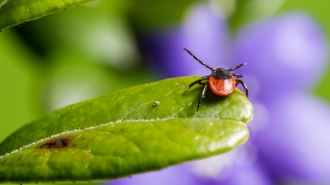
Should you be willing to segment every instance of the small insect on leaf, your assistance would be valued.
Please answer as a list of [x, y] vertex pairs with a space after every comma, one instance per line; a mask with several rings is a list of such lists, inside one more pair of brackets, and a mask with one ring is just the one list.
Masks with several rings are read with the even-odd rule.
[[208, 86], [214, 94], [221, 96], [227, 96], [233, 93], [233, 92], [235, 88], [238, 84], [241, 84], [245, 90], [246, 94], [246, 97], [248, 97], [248, 89], [246, 85], [242, 80], [238, 80], [237, 78], [239, 78], [244, 77], [240, 74], [232, 74], [231, 71], [235, 70], [247, 64], [248, 63], [243, 63], [231, 68], [227, 69], [227, 70], [223, 68], [213, 68], [196, 57], [192, 52], [187, 49], [183, 47], [183, 49], [187, 52], [195, 59], [200, 63], [207, 68], [211, 70], [211, 74], [209, 75], [204, 76], [201, 78], [193, 82], [189, 85], [189, 88], [197, 84], [202, 85], [204, 85], [204, 87], [197, 106], [197, 111], [195, 112], [198, 112], [200, 105], [205, 96]]
[[159, 101], [155, 101], [153, 105], [155, 107], [159, 105], [161, 103]]

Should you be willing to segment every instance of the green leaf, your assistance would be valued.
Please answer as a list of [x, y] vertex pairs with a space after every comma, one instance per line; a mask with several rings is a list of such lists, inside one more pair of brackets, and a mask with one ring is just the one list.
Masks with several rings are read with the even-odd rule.
[[82, 181], [117, 178], [147, 171], [159, 169], [190, 160], [203, 158], [229, 151], [248, 139], [248, 130], [245, 122], [251, 120], [253, 116], [251, 104], [243, 93], [237, 89], [230, 95], [226, 97], [217, 96], [209, 91], [200, 108], [199, 113], [195, 113], [202, 87], [197, 85], [189, 89], [187, 85], [199, 78], [195, 76], [168, 79], [148, 84], [133, 87], [114, 92], [100, 97], [66, 107], [50, 113], [41, 119], [26, 125], [11, 135], [0, 144], [0, 182], [10, 182], [25, 183], [29, 182]]
[[72, 7], [77, 6], [80, 4], [92, 0], [4, 0], [0, 1], [0, 30], [4, 30], [16, 25], [32, 20], [37, 19], [52, 13]]
[[185, 14], [189, 6], [194, 2], [190, 0], [179, 0], [181, 1], [173, 0], [159, 0], [155, 1], [145, 0], [139, 1], [130, 1], [128, 8], [128, 14], [133, 25], [135, 29], [142, 30], [148, 30], [157, 28], [163, 28], [166, 26], [173, 25], [177, 24], [185, 18]]

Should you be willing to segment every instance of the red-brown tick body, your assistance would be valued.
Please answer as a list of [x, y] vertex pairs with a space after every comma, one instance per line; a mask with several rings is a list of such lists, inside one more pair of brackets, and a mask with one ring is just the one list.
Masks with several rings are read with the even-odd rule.
[[227, 79], [222, 80], [211, 76], [207, 79], [210, 81], [208, 81], [210, 88], [212, 91], [214, 93], [220, 96], [226, 96], [232, 93], [234, 90], [236, 86], [236, 81], [233, 75], [232, 77], [231, 77]]
[[[241, 80], [235, 79], [243, 77], [242, 75], [238, 74], [231, 74], [233, 73], [229, 72], [237, 69], [245, 65], [246, 65], [246, 63], [240, 64], [227, 70], [223, 68], [217, 68], [215, 69], [206, 64], [199, 59], [195, 56], [188, 50], [186, 48], [182, 48], [186, 51], [194, 58], [203, 65], [208, 68], [212, 71], [210, 75], [204, 76], [189, 85], [189, 88], [196, 84], [204, 85], [204, 86], [197, 108], [197, 113], [201, 102], [205, 97], [205, 93], [208, 86], [210, 86], [211, 91], [216, 94], [220, 96], [226, 96], [230, 95], [238, 84], [241, 84], [245, 90], [247, 98], [248, 96], [248, 91], [247, 87], [243, 81]], [[203, 83], [204, 80], [208, 80], [208, 83]]]

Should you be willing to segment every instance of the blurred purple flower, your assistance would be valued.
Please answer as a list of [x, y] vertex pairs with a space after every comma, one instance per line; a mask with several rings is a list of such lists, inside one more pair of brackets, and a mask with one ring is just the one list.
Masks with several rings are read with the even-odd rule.
[[[235, 49], [234, 63], [245, 61], [249, 64], [241, 70], [247, 76], [255, 78], [254, 82], [248, 83], [253, 90], [254, 94], [258, 93], [255, 90], [259, 91], [259, 96], [269, 103], [269, 96], [280, 96], [285, 95], [288, 91], [300, 89], [305, 89], [309, 88], [316, 83], [324, 70], [327, 60], [327, 49], [326, 40], [322, 32], [313, 19], [301, 13], [289, 13], [270, 19], [266, 19], [252, 24], [240, 31], [236, 38], [235, 45]], [[251, 87], [252, 84], [259, 87]], [[257, 82], [260, 84], [255, 84]]]
[[[326, 140], [326, 135], [330, 131], [329, 116], [330, 107], [303, 92], [316, 83], [324, 71], [328, 57], [326, 39], [316, 23], [309, 17], [300, 13], [290, 13], [268, 20], [264, 20], [250, 25], [238, 34], [235, 45], [235, 63], [244, 60], [250, 64], [241, 70], [243, 74], [247, 76], [246, 82], [252, 91], [257, 88], [258, 92], [254, 92], [256, 102], [261, 102], [267, 110], [268, 124], [263, 123], [265, 127], [258, 131], [253, 128], [258, 120], [251, 122], [252, 130], [252, 140], [258, 148], [259, 158], [271, 174], [278, 182], [311, 183], [330, 183], [330, 161], [330, 148], [326, 149], [326, 144], [330, 142], [330, 138]], [[256, 117], [261, 116], [259, 112], [255, 111]]]
[[295, 92], [290, 92], [285, 96], [279, 97], [274, 103], [267, 105], [270, 115], [270, 122], [264, 129], [257, 133], [252, 139], [258, 148], [259, 154], [259, 160], [266, 166], [268, 171], [279, 181], [290, 182], [295, 182], [315, 184], [330, 184], [330, 146], [329, 148], [330, 139], [329, 134], [330, 130], [330, 126], [329, 122], [330, 118], [330, 106], [312, 97], [305, 92]]
[[184, 46], [193, 52], [196, 56], [212, 66], [228, 68], [247, 61], [248, 65], [239, 70], [248, 86], [252, 101], [255, 107], [255, 118], [249, 125], [251, 136], [250, 141], [231, 152], [203, 160], [183, 164], [160, 171], [138, 175], [129, 178], [110, 181], [109, 184], [120, 185], [147, 184], [199, 184], [224, 184], [239, 185], [248, 184], [263, 185], [283, 183], [308, 184], [330, 184], [330, 147], [326, 146], [330, 143], [330, 138], [326, 136], [330, 131], [329, 116], [330, 107], [304, 92], [307, 88], [311, 88], [321, 75], [325, 67], [328, 55], [325, 37], [313, 19], [303, 13], [290, 13], [262, 20], [249, 25], [238, 33], [235, 40], [231, 39], [224, 19], [219, 12], [215, 14], [210, 7], [203, 5], [193, 10], [184, 24], [177, 28], [141, 36], [140, 41], [141, 49], [154, 68], [165, 77], [189, 75], [205, 75], [210, 72], [198, 63], [179, 47]]
[[207, 68], [203, 67], [180, 47], [185, 47], [192, 51], [198, 57], [212, 66], [229, 66], [230, 62], [232, 49], [230, 45], [231, 41], [228, 35], [229, 35], [227, 25], [224, 18], [220, 14], [211, 14], [208, 6], [199, 6], [190, 13], [186, 21], [178, 27], [168, 28], [168, 30], [155, 31], [151, 33], [147, 33], [139, 36], [139, 43], [143, 54], [150, 63], [157, 74], [163, 77], [173, 77], [187, 75], [197, 75], [206, 74], [210, 72]]
[[119, 180], [110, 181], [110, 185], [146, 185], [150, 184], [150, 185], [154, 184], [161, 185], [166, 185], [173, 184], [173, 179], [175, 179], [175, 184], [185, 184], [194, 185], [199, 179], [191, 173], [188, 172], [190, 171], [185, 170], [183, 166], [179, 166], [175, 167], [170, 167], [166, 169], [159, 171], [141, 174], [139, 175], [135, 175], [130, 178], [118, 179]]

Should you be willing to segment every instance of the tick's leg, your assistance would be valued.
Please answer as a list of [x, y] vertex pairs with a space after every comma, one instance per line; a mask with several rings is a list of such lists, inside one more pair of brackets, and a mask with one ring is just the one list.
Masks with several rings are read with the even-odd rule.
[[247, 64], [248, 63], [242, 63], [238, 65], [229, 69], [228, 70], [228, 71], [232, 71], [237, 69]]
[[245, 83], [241, 80], [236, 80], [236, 86], [239, 84], [241, 84], [245, 90], [246, 97], [248, 97], [248, 89]]
[[183, 47], [182, 47], [185, 51], [189, 53], [193, 58], [206, 67], [213, 71], [214, 69], [207, 64], [205, 63], [201, 60], [196, 57], [192, 52], [187, 49]]
[[244, 76], [240, 74], [239, 74], [231, 74], [237, 78], [240, 78]]
[[198, 80], [197, 80], [189, 85], [189, 89], [190, 88], [194, 85], [198, 83], [198, 84], [202, 85], [206, 85], [203, 83], [202, 82], [202, 81], [208, 79], [208, 76], [203, 76], [203, 77]]
[[197, 110], [196, 112], [198, 112], [200, 105], [202, 101], [205, 97], [206, 89], [207, 91], [208, 84], [206, 84], [203, 89], [201, 96], [198, 103]]

